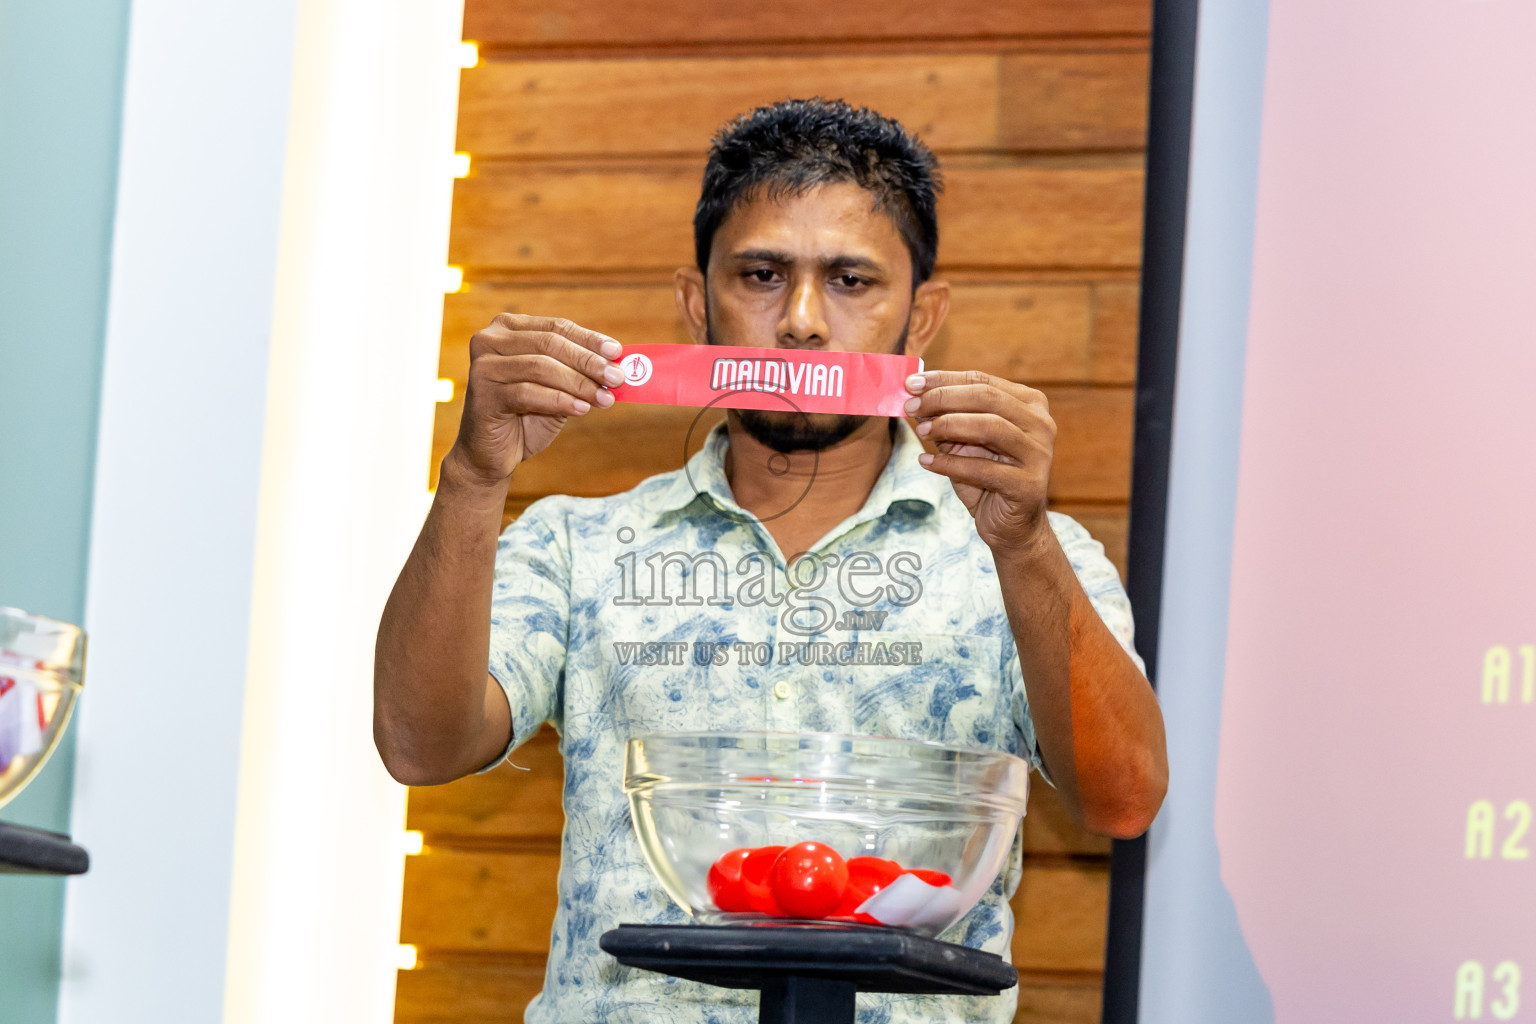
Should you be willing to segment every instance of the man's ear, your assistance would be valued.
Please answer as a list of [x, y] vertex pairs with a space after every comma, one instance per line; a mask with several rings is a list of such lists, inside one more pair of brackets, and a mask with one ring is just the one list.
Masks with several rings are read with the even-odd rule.
[[906, 354], [921, 357], [937, 335], [947, 316], [950, 300], [950, 286], [948, 282], [929, 280], [915, 290], [909, 317]]
[[674, 277], [674, 294], [677, 307], [687, 329], [695, 344], [707, 344], [707, 321], [704, 276], [696, 267], [683, 267], [676, 271]]

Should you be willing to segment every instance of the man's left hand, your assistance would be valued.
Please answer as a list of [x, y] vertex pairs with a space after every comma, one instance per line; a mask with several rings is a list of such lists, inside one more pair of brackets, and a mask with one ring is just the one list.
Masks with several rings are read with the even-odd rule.
[[907, 378], [907, 389], [916, 396], [906, 402], [906, 412], [916, 420], [916, 434], [937, 446], [938, 454], [923, 454], [918, 458], [928, 469], [950, 479], [958, 496], [973, 515], [979, 536], [998, 554], [1029, 552], [1051, 533], [1045, 511], [1056, 429], [1043, 392], [978, 371], [929, 371]]

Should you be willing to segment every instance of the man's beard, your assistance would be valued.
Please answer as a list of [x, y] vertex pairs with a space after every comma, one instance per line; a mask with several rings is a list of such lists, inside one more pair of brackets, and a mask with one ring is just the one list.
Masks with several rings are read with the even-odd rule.
[[[730, 411], [750, 437], [774, 451], [787, 454], [798, 451], [820, 452], [848, 438], [866, 422], [870, 417], [838, 414], [809, 414], [796, 410], [772, 411], [741, 409]], [[716, 339], [712, 317], [706, 296], [706, 342], [711, 345], [721, 344]], [[904, 325], [893, 349], [894, 354], [905, 354], [909, 325]]]
[[868, 417], [836, 414], [806, 414], [802, 412], [786, 410], [782, 412], [747, 409], [731, 410], [749, 436], [775, 451], [786, 454], [799, 451], [822, 451], [846, 439], [862, 425]]

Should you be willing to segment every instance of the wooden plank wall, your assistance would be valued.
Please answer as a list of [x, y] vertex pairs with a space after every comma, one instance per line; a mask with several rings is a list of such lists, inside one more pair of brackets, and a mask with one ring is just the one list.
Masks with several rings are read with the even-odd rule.
[[[447, 298], [440, 374], [455, 380], [455, 401], [440, 406], [431, 474], [455, 436], [470, 335], [501, 310], [562, 315], [629, 342], [685, 341], [671, 298], [672, 269], [691, 261], [691, 215], [708, 138], [730, 116], [786, 96], [833, 95], [880, 110], [917, 129], [941, 156], [948, 187], [941, 204], [940, 274], [954, 283], [953, 313], [929, 361], [937, 367], [982, 369], [1045, 389], [1060, 426], [1052, 505], [1081, 519], [1123, 566], [1131, 436], [1149, 17], [1149, 0], [891, 1], [876, 12], [803, 0], [756, 6], [685, 0], [653, 5], [604, 0], [468, 0], [464, 38], [479, 41], [483, 60], [462, 79], [458, 149], [472, 154], [472, 174], [456, 186], [450, 261], [465, 268], [466, 288]], [[516, 1020], [541, 983], [558, 867], [561, 768], [553, 734], [547, 730], [515, 758], [521, 766], [410, 793], [408, 827], [425, 833], [426, 851], [408, 860], [401, 940], [418, 946], [421, 965], [400, 975], [397, 1024], [488, 1024]], [[1018, 1021], [1081, 1024], [1098, 1020], [1107, 893], [1108, 843], [1078, 831], [1047, 786], [1037, 785], [1026, 822], [1027, 869], [1014, 905], [1019, 924], [1012, 951], [1022, 975]], [[547, 493], [607, 494], [681, 465], [692, 410], [623, 406], [569, 424], [556, 449], [519, 470], [508, 504], [508, 518]]]

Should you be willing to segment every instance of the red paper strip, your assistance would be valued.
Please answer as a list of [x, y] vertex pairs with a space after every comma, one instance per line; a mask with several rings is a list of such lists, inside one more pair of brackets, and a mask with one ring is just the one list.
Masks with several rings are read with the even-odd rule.
[[612, 390], [618, 402], [827, 413], [900, 417], [909, 395], [903, 382], [923, 368], [919, 357], [847, 352], [723, 346], [644, 344], [626, 346], [619, 362], [627, 381]]

